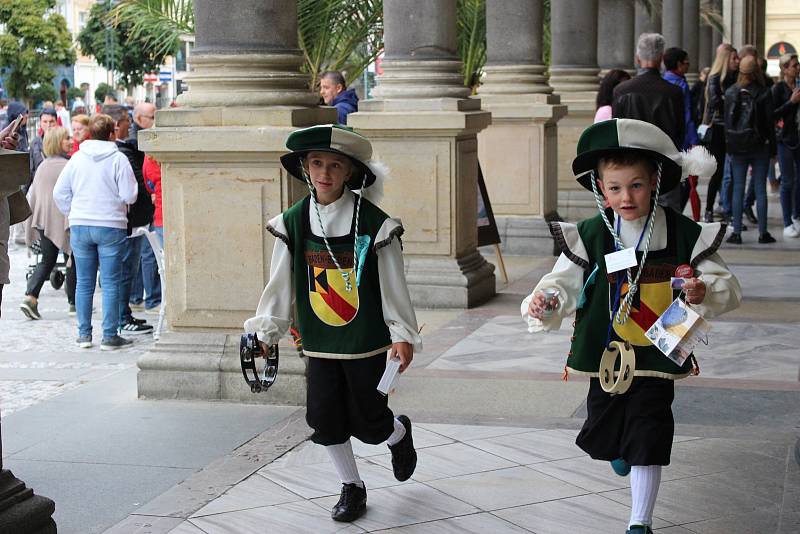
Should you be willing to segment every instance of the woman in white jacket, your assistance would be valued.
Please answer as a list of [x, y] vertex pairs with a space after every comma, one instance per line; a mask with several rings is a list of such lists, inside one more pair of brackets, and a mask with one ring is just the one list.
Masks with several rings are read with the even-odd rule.
[[60, 175], [54, 189], [53, 198], [60, 211], [69, 217], [70, 242], [75, 260], [77, 284], [75, 301], [79, 328], [77, 343], [82, 348], [90, 348], [92, 344], [91, 316], [97, 269], [99, 262], [101, 284], [103, 289], [103, 338], [100, 345], [102, 350], [116, 350], [133, 342], [118, 336], [119, 292], [123, 252], [127, 231], [127, 207], [136, 201], [138, 189], [134, 174], [126, 156], [120, 153], [115, 143], [115, 122], [110, 116], [100, 114], [93, 117], [89, 124], [90, 138], [81, 144], [81, 150], [72, 157]]

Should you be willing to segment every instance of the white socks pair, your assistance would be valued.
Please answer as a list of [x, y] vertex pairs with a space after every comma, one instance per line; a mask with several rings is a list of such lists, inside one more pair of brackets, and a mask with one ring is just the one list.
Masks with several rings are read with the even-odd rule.
[[[364, 485], [359, 475], [357, 465], [353, 453], [351, 441], [348, 439], [346, 442], [325, 447], [329, 454], [340, 479], [343, 484], [355, 484], [363, 488]], [[388, 445], [396, 445], [405, 435], [406, 430], [403, 424], [395, 418], [394, 421], [394, 431], [387, 440]]]
[[662, 466], [658, 465], [651, 465], [649, 466], [632, 466], [630, 475], [632, 499], [631, 512], [629, 526], [638, 525], [643, 525], [652, 526], [652, 517], [661, 479]]

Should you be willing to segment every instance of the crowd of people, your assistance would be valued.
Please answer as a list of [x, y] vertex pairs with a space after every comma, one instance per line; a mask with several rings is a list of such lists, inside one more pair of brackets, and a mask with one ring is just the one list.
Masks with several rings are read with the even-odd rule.
[[[766, 61], [754, 46], [746, 45], [738, 50], [726, 42], [718, 46], [712, 67], [702, 70], [698, 81], [690, 87], [686, 79], [690, 66], [688, 53], [679, 47], [665, 48], [664, 38], [659, 34], [641, 34], [637, 44], [637, 62], [641, 71], [633, 79], [625, 70], [611, 69], [602, 80], [597, 96], [595, 123], [612, 117], [638, 119], [655, 125], [668, 134], [679, 150], [687, 150], [698, 145], [704, 145], [717, 160], [717, 170], [708, 182], [704, 218], [705, 222], [720, 220], [732, 224], [733, 230], [726, 241], [741, 245], [743, 232], [748, 229], [743, 220], [758, 226], [758, 243], [774, 243], [775, 239], [767, 229], [767, 181], [774, 191], [779, 188], [783, 222], [783, 234], [787, 239], [800, 237], [800, 147], [798, 132], [798, 110], [800, 106], [799, 68], [797, 54], [786, 54], [779, 59], [780, 77], [776, 81], [766, 74]], [[678, 189], [659, 198], [660, 203], [682, 212], [689, 203], [693, 218], [699, 221], [702, 213], [697, 178], [691, 175]], [[775, 174], [776, 158], [780, 175]]]
[[[79, 347], [93, 347], [91, 321], [98, 270], [102, 290], [103, 336], [99, 347], [104, 350], [114, 350], [132, 344], [127, 335], [152, 333], [154, 327], [145, 320], [133, 316], [133, 310], [158, 314], [161, 306], [161, 288], [155, 253], [143, 235], [134, 235], [134, 229], [142, 227], [154, 231], [163, 239], [159, 164], [138, 149], [137, 133], [154, 125], [156, 107], [146, 102], [125, 107], [111, 101], [90, 117], [87, 113], [70, 114], [61, 102], [44, 102], [35, 131], [21, 126], [16, 139], [16, 150], [29, 153], [30, 176], [24, 188], [32, 214], [20, 227], [24, 234], [24, 243], [35, 251], [38, 262], [31, 270], [20, 311], [31, 320], [40, 320], [39, 299], [41, 290], [63, 255], [69, 315], [77, 315]], [[27, 123], [28, 109], [18, 101], [5, 106], [5, 123], [9, 125], [21, 115]], [[72, 109], [84, 113], [85, 108]]]

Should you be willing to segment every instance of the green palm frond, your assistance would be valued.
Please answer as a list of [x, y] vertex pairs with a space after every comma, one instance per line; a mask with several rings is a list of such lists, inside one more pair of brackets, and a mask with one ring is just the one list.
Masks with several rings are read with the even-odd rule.
[[132, 37], [140, 39], [152, 49], [153, 55], [161, 57], [175, 54], [179, 49], [182, 36], [193, 34], [195, 30], [193, 4], [193, 0], [124, 0], [110, 12], [111, 21], [115, 24], [124, 21], [130, 24]]
[[327, 70], [342, 70], [348, 84], [359, 77], [370, 63], [374, 62], [383, 50], [383, 0], [298, 0], [298, 32], [299, 44], [305, 56], [305, 69], [311, 77], [311, 88], [318, 86], [320, 74]]
[[486, 11], [485, 0], [459, 0], [457, 4], [457, 42], [458, 52], [463, 64], [462, 71], [464, 78], [464, 85], [470, 87], [474, 93], [479, 85], [482, 72], [487, 59], [486, 36]]

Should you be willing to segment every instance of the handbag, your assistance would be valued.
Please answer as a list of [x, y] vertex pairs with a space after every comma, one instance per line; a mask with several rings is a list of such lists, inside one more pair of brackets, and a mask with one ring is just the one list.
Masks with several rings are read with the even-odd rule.
[[10, 219], [9, 225], [20, 223], [33, 215], [25, 194], [21, 189], [7, 197], [9, 209]]

